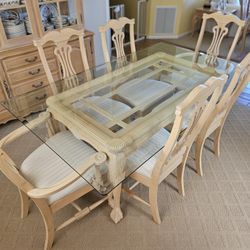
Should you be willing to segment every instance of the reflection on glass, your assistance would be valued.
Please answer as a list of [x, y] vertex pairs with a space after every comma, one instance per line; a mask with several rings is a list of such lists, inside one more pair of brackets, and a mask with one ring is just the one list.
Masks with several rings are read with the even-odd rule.
[[[150, 151], [141, 159], [128, 168], [129, 156], [136, 147], [133, 143], [137, 138], [142, 138], [140, 144], [143, 148], [143, 138], [149, 133], [155, 133], [164, 127], [173, 122], [176, 105], [196, 86], [203, 83], [212, 75], [218, 75], [222, 72], [232, 74], [236, 65], [232, 64], [225, 66], [223, 58], [217, 68], [211, 69], [202, 63], [204, 57], [201, 53], [199, 63], [193, 63], [192, 51], [167, 44], [160, 43], [136, 53], [137, 60], [132, 59], [136, 57], [129, 56], [123, 60], [123, 68], [116, 59], [107, 64], [100, 65], [70, 78], [58, 81], [53, 84], [53, 88], [57, 89], [57, 94], [52, 97], [52, 92], [43, 88], [30, 92], [25, 95], [8, 99], [3, 105], [51, 150], [62, 159], [71, 170], [75, 171], [99, 192], [105, 195], [145, 162], [162, 149], [165, 142], [160, 140], [158, 144], [153, 146]], [[79, 171], [80, 165], [78, 159], [81, 155], [76, 149], [77, 155], [67, 149], [67, 142], [55, 143], [50, 138], [59, 134], [67, 136], [73, 135], [79, 142], [91, 148], [92, 152], [104, 152], [108, 159], [101, 166], [94, 165], [84, 172]], [[128, 162], [124, 164], [120, 161], [112, 164], [110, 156], [120, 150], [125, 153]], [[34, 114], [27, 116], [27, 108], [34, 99], [42, 101]], [[44, 118], [43, 122], [38, 125], [35, 121]], [[39, 112], [45, 111], [49, 106], [49, 112], [43, 113], [39, 116]], [[93, 77], [89, 82], [89, 75]]]

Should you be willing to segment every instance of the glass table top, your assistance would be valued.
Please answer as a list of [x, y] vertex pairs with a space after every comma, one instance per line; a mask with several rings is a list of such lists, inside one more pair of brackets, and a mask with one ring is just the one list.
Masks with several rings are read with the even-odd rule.
[[[44, 145], [70, 169], [75, 172], [101, 194], [107, 194], [144, 163], [156, 154], [163, 148], [165, 141], [160, 142], [152, 146], [149, 151], [138, 160], [131, 163], [130, 159], [137, 148], [142, 147], [147, 140], [160, 130], [173, 122], [176, 107], [188, 94], [194, 87], [205, 82], [209, 77], [224, 74], [233, 75], [235, 64], [219, 58], [215, 67], [206, 66], [206, 54], [199, 54], [197, 63], [193, 62], [194, 52], [177, 46], [165, 43], [158, 43], [120, 60], [113, 59], [109, 64], [99, 65], [91, 70], [54, 83], [48, 88], [40, 88], [21, 96], [12, 96], [2, 104], [10, 112], [26, 127], [28, 131], [41, 141]], [[72, 134], [79, 140], [84, 141], [87, 146], [93, 148], [93, 152], [103, 152], [107, 158], [106, 162], [98, 166], [93, 165], [86, 171], [81, 171], [79, 159], [83, 159], [70, 150], [65, 142], [59, 143], [54, 143], [52, 138], [58, 134]], [[41, 102], [31, 115], [28, 115], [28, 108], [34, 99]]]

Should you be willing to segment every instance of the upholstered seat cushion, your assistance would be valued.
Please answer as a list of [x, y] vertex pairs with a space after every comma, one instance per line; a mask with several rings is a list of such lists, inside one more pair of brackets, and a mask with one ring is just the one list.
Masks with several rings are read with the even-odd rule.
[[117, 90], [117, 94], [134, 106], [137, 106], [147, 101], [153, 100], [155, 96], [161, 93], [170, 91], [169, 92], [170, 94], [174, 92], [175, 90], [172, 85], [166, 82], [164, 82], [152, 79], [148, 79], [135, 83], [135, 79], [123, 85]]
[[[72, 173], [84, 163], [87, 158], [97, 152], [94, 149], [82, 141], [77, 139], [68, 131], [64, 131], [57, 134], [49, 139], [46, 143], [47, 145], [44, 144], [39, 147], [26, 158], [22, 164], [20, 170], [22, 174], [34, 187], [41, 188], [46, 188], [51, 187]], [[88, 185], [84, 179], [80, 177], [78, 180], [69, 186], [55, 194], [51, 195], [48, 199], [49, 203], [51, 203], [69, 194], [83, 186]], [[87, 172], [89, 175], [93, 174], [92, 170]], [[63, 159], [62, 159], [57, 155], [61, 155]], [[91, 176], [87, 177], [91, 179]], [[75, 170], [71, 169], [74, 168]]]
[[[108, 98], [103, 98], [99, 96], [92, 96], [85, 99], [92, 102], [96, 105], [103, 110], [104, 110], [110, 114], [115, 117], [118, 116], [131, 109], [129, 106], [121, 102]], [[104, 124], [108, 122], [108, 118], [100, 114], [94, 110], [85, 106], [84, 102], [79, 101], [76, 103], [74, 103], [74, 108], [80, 109], [82, 111], [86, 114], [87, 114], [96, 121], [102, 124]]]
[[[139, 165], [140, 167], [135, 171], [138, 173], [149, 178], [150, 178], [155, 164], [157, 159], [161, 152], [161, 150], [156, 154], [153, 156], [151, 155], [155, 153], [163, 146], [164, 146], [169, 136], [169, 132], [164, 129], [162, 129], [158, 132], [147, 141], [131, 155], [130, 156], [127, 161], [127, 164], [131, 172], [137, 168]], [[141, 167], [140, 165], [144, 162], [145, 162]], [[147, 160], [146, 162], [144, 161]]]

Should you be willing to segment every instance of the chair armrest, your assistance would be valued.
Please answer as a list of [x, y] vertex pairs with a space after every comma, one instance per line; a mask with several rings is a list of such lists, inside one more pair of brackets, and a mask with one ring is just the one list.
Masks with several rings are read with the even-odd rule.
[[40, 124], [46, 121], [50, 118], [50, 114], [48, 111], [44, 111], [46, 112], [41, 113], [38, 118], [35, 119], [28, 123], [28, 126], [23, 126], [13, 131], [6, 136], [2, 139], [0, 141], [0, 148], [2, 148], [4, 144], [9, 143], [21, 136], [25, 134], [30, 130], [28, 129], [32, 129], [36, 127]]
[[29, 191], [28, 194], [29, 197], [38, 199], [41, 198], [45, 198], [51, 195], [60, 191], [70, 185], [74, 182], [81, 177], [81, 175], [85, 173], [88, 169], [94, 165], [100, 165], [104, 163], [107, 159], [107, 157], [105, 153], [99, 152], [95, 154], [94, 154], [86, 160], [86, 161], [77, 171], [72, 171], [72, 172], [69, 176], [58, 182], [58, 183], [51, 187], [45, 188], [35, 188]]

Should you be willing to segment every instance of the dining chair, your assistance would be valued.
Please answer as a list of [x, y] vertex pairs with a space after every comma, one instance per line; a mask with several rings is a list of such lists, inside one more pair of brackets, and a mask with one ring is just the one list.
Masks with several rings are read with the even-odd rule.
[[[50, 249], [53, 243], [55, 233], [73, 222], [81, 219], [92, 210], [107, 200], [106, 196], [87, 207], [82, 208], [74, 202], [94, 189], [80, 176], [88, 171], [88, 174], [95, 176], [95, 171], [91, 167], [98, 168], [106, 162], [106, 154], [97, 151], [84, 142], [75, 138], [69, 131], [58, 131], [52, 124], [51, 118], [49, 112], [44, 112], [37, 118], [28, 124], [29, 129], [23, 126], [15, 130], [0, 141], [0, 170], [18, 189], [21, 201], [21, 218], [27, 217], [29, 210], [30, 201], [33, 201], [38, 208], [42, 216], [46, 231], [46, 236], [44, 249]], [[23, 136], [28, 136], [30, 130], [38, 128], [46, 122], [49, 128], [50, 138], [44, 143], [36, 148], [19, 166], [13, 161], [6, 148], [14, 143]], [[56, 227], [53, 218], [54, 213], [60, 210], [70, 204], [78, 211], [72, 217]], [[75, 171], [54, 152], [59, 152], [67, 158], [67, 161], [74, 162]]]
[[[49, 82], [52, 89], [53, 94], [57, 94], [61, 90], [58, 88], [62, 87], [56, 85], [46, 57], [44, 49], [44, 45], [50, 42], [55, 45], [54, 53], [59, 62], [61, 66], [62, 72], [62, 79], [64, 79], [64, 88], [69, 89], [75, 87], [79, 85], [78, 77], [76, 76], [76, 72], [73, 66], [71, 55], [73, 49], [68, 42], [73, 36], [78, 37], [79, 42], [80, 46], [80, 51], [82, 62], [84, 66], [86, 76], [87, 80], [91, 80], [92, 78], [86, 54], [86, 51], [83, 38], [84, 36], [84, 29], [78, 30], [70, 28], [66, 28], [58, 31], [57, 30], [49, 32], [41, 38], [33, 41], [34, 45], [38, 48], [39, 54], [47, 77]], [[88, 98], [90, 100], [98, 100], [102, 99], [102, 107], [106, 107], [105, 110], [112, 113], [115, 116], [127, 111], [130, 107], [123, 103], [113, 99], [109, 98], [105, 98], [93, 96]], [[89, 111], [89, 115], [93, 117], [102, 124], [105, 120], [101, 117], [96, 117], [96, 113], [92, 110], [92, 115]], [[83, 107], [83, 108], [85, 112], [85, 108]]]
[[245, 21], [245, 25], [243, 29], [242, 36], [242, 45], [241, 50], [243, 51], [245, 49], [246, 41], [247, 34], [249, 33], [250, 23], [250, 14], [249, 16], [250, 8], [250, 0], [240, 0], [240, 19]]
[[[54, 84], [55, 80], [54, 79], [48, 63], [44, 49], [44, 45], [48, 44], [50, 41], [55, 46], [54, 53], [61, 67], [62, 75], [62, 79], [70, 79], [72, 83], [69, 83], [69, 87], [72, 87], [71, 84], [76, 85], [78, 84], [76, 80], [78, 78], [73, 78], [76, 74], [73, 64], [71, 56], [73, 50], [72, 46], [68, 43], [71, 37], [78, 37], [79, 42], [82, 65], [84, 66], [84, 70], [88, 73], [89, 67], [86, 52], [84, 41], [83, 37], [84, 37], [84, 29], [78, 30], [70, 28], [66, 28], [58, 31], [51, 31], [46, 34], [41, 38], [33, 40], [33, 44], [37, 47], [41, 61], [43, 65], [46, 75], [53, 91], [57, 92], [56, 88]], [[92, 77], [87, 73], [87, 77], [90, 78]]]
[[211, 115], [210, 115], [208, 120], [199, 134], [195, 142], [195, 159], [194, 157], [197, 173], [202, 176], [203, 175], [202, 164], [202, 154], [205, 142], [207, 138], [214, 134], [213, 142], [214, 152], [216, 156], [220, 156], [220, 151], [221, 137], [224, 125], [227, 118], [231, 110], [237, 99], [246, 86], [250, 81], [250, 53], [243, 59], [241, 63], [237, 65], [235, 72], [225, 92], [218, 103], [217, 103], [216, 107]]
[[136, 52], [135, 42], [134, 37], [134, 28], [135, 20], [133, 19], [129, 19], [125, 17], [122, 17], [118, 19], [113, 19], [109, 20], [107, 24], [99, 27], [99, 30], [101, 35], [102, 47], [103, 51], [104, 59], [106, 63], [110, 63], [110, 59], [109, 50], [107, 44], [106, 36], [106, 32], [111, 29], [113, 33], [112, 36], [112, 40], [114, 44], [116, 52], [116, 57], [119, 59], [125, 58], [126, 55], [124, 49], [124, 43], [125, 35], [124, 30], [126, 25], [129, 25], [130, 46], [131, 52], [132, 54]]
[[[191, 92], [176, 108], [174, 125], [170, 133], [163, 128], [134, 152], [128, 159], [127, 162], [128, 167], [138, 166], [139, 159], [143, 159], [142, 163], [145, 159], [145, 155], [153, 150], [157, 144], [159, 145], [165, 141], [165, 145], [163, 149], [153, 156], [134, 172], [130, 177], [137, 182], [129, 188], [124, 188], [124, 191], [137, 200], [150, 207], [153, 219], [157, 224], [161, 223], [158, 207], [157, 196], [159, 184], [172, 172], [177, 168], [177, 181], [179, 193], [185, 196], [184, 187], [184, 171], [187, 158], [191, 147], [199, 132], [202, 128], [207, 118], [212, 112], [221, 93], [223, 87], [227, 79], [227, 75], [224, 75], [219, 78], [212, 77], [204, 84], [198, 86], [191, 91]], [[134, 193], [132, 189], [139, 184], [140, 183], [149, 188], [149, 202], [147, 202]], [[187, 127], [183, 133], [184, 122]]]
[[241, 34], [243, 28], [245, 24], [245, 21], [241, 20], [236, 16], [231, 14], [225, 15], [223, 13], [219, 12], [214, 12], [216, 13], [208, 14], [204, 13], [203, 15], [203, 19], [201, 28], [195, 50], [194, 62], [197, 62], [199, 54], [199, 51], [201, 46], [205, 31], [206, 25], [208, 20], [213, 20], [217, 23], [216, 24], [213, 28], [213, 36], [212, 41], [207, 51], [206, 63], [210, 66], [215, 66], [217, 61], [217, 57], [219, 56], [220, 47], [223, 39], [228, 34], [229, 28], [226, 26], [233, 24], [237, 25], [238, 27], [231, 46], [227, 55], [226, 60], [229, 61]]

